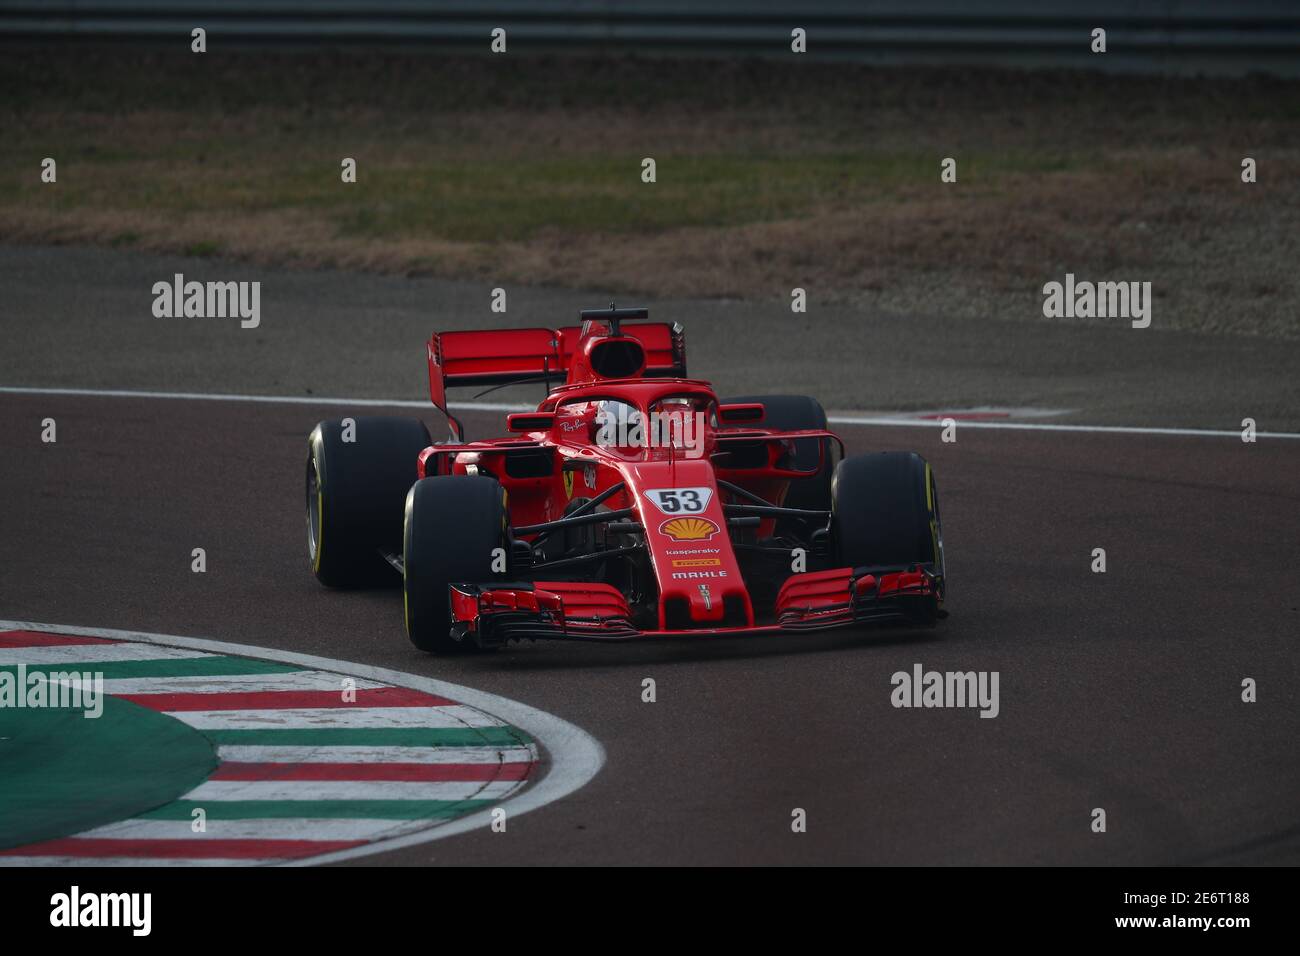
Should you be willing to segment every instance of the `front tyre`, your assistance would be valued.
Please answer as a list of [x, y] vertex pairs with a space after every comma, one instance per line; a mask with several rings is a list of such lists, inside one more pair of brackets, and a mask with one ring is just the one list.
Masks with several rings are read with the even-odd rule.
[[450, 584], [484, 584], [504, 578], [505, 559], [509, 552], [506, 492], [496, 480], [485, 476], [434, 476], [415, 482], [406, 496], [403, 550], [405, 623], [408, 637], [418, 649], [435, 654], [450, 654], [472, 649], [468, 642], [456, 640], [452, 635], [451, 613], [448, 589]]
[[885, 452], [849, 457], [838, 464], [832, 482], [832, 529], [837, 559], [843, 567], [922, 568], [938, 577], [938, 598], [922, 609], [922, 616], [930, 623], [937, 617], [943, 596], [945, 567], [937, 488], [931, 467], [921, 455], [908, 452]]

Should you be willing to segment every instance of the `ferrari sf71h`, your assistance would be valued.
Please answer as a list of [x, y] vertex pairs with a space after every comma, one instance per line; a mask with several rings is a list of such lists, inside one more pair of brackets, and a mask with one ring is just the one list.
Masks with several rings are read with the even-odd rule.
[[[406, 633], [417, 648], [438, 654], [495, 647], [520, 638], [613, 641], [803, 631], [891, 619], [929, 627], [945, 615], [943, 547], [934, 475], [926, 460], [911, 452], [879, 452], [847, 457], [820, 404], [811, 397], [783, 395], [718, 398], [708, 382], [687, 378], [684, 333], [679, 325], [647, 321], [646, 310], [614, 308], [582, 312], [580, 327], [435, 333], [427, 346], [430, 398], [449, 423], [450, 439], [434, 443], [421, 419], [361, 417], [322, 422], [311, 433], [306, 478], [309, 557], [314, 575], [328, 587], [361, 587], [402, 576]], [[507, 437], [470, 440], [446, 407], [448, 386], [496, 386], [544, 381], [550, 391], [535, 411], [507, 415]]]

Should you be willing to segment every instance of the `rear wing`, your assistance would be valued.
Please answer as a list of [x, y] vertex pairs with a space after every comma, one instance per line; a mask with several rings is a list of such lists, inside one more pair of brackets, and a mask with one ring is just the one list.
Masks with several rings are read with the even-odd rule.
[[[566, 377], [584, 331], [591, 327], [589, 322], [580, 327], [572, 326], [553, 330], [534, 328], [434, 333], [427, 343], [430, 397], [434, 405], [446, 412], [445, 392], [448, 387], [505, 385], [530, 381], [546, 382]], [[671, 323], [647, 322], [622, 327], [618, 333], [621, 337], [638, 339], [646, 355], [645, 377], [686, 377], [684, 338], [680, 326]]]

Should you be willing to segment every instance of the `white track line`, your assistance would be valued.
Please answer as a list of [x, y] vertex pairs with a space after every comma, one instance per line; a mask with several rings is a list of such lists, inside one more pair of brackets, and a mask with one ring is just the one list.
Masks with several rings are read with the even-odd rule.
[[[1226, 430], [1166, 427], [1082, 425], [955, 420], [957, 430], [974, 429], [1011, 430], [1049, 432], [1074, 432], [1119, 434], [1241, 438], [1242, 430]], [[900, 427], [923, 427], [938, 428], [943, 426], [942, 420], [922, 421], [876, 416], [828, 415], [828, 424]], [[1256, 431], [1256, 438], [1300, 439], [1300, 433]]]
[[[105, 390], [95, 389], [55, 388], [0, 387], [0, 394], [67, 396], [230, 402], [303, 405], [327, 405], [386, 408], [391, 407], [429, 409], [433, 407], [429, 400], [364, 399], [305, 396], [279, 396], [209, 393], [193, 393], [161, 391]], [[536, 408], [525, 404], [478, 402], [453, 403], [453, 409], [475, 411], [528, 411]]]
[[[432, 407], [428, 401], [368, 399], [304, 396], [281, 396], [62, 388], [0, 387], [0, 394], [36, 395], [207, 401], [371, 408], [415, 408], [427, 410]], [[974, 421], [958, 420], [958, 428], [972, 429], [1206, 437], [1241, 437], [1241, 430], [1189, 428]], [[846, 414], [828, 415], [828, 423], [835, 425], [929, 428], [942, 428], [943, 421]], [[532, 405], [471, 401], [450, 405], [455, 411], [487, 411], [510, 412], [532, 410]], [[1300, 439], [1300, 433], [1257, 431], [1256, 438]]]
[[[158, 644], [221, 654], [259, 658], [378, 681], [443, 696], [487, 712], [526, 732], [539, 744], [548, 760], [544, 775], [506, 803], [512, 816], [532, 811], [575, 792], [594, 778], [604, 764], [605, 754], [599, 742], [577, 726], [545, 712], [496, 695], [440, 680], [377, 667], [293, 652], [194, 638], [123, 630], [0, 620], [0, 630], [33, 630]], [[345, 860], [425, 843], [482, 828], [493, 822], [491, 807], [417, 832], [345, 850], [282, 863], [288, 866], [304, 866]], [[52, 866], [54, 859], [31, 858], [31, 865]], [[109, 865], [112, 861], [96, 859], [94, 865]], [[247, 865], [249, 860], [219, 862]]]

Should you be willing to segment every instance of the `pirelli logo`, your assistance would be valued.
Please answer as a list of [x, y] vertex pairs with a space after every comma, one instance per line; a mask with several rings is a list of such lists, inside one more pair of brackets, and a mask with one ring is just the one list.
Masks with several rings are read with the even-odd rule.
[[672, 559], [672, 567], [675, 568], [716, 567], [721, 565], [721, 560], [718, 558], [693, 558], [689, 559]]

